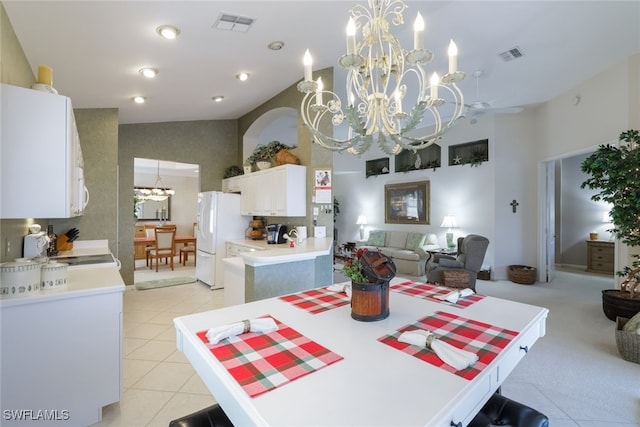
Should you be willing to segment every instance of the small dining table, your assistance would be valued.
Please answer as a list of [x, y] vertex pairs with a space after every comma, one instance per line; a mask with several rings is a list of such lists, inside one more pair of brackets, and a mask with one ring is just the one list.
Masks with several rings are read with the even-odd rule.
[[[137, 246], [142, 246], [146, 247], [155, 245], [155, 237], [148, 237], [142, 236], [140, 237], [134, 237], [134, 248]], [[191, 243], [196, 244], [196, 237], [189, 235], [176, 235], [175, 238], [176, 245], [181, 244], [185, 246]]]
[[[476, 294], [461, 299], [454, 304], [436, 298], [453, 290], [434, 285], [394, 277], [390, 282], [388, 318], [375, 321], [360, 321], [352, 319], [349, 297], [343, 292], [319, 288], [175, 318], [178, 349], [183, 352], [213, 396], [236, 426], [462, 426], [468, 424], [539, 338], [545, 335], [547, 308]], [[401, 332], [413, 329], [427, 329], [449, 344], [476, 353], [480, 359], [472, 366], [458, 371], [441, 361], [430, 348], [410, 345], [397, 340]], [[259, 317], [272, 317], [278, 326], [277, 332], [245, 333], [224, 339], [216, 344], [209, 342], [206, 333], [208, 329]]]

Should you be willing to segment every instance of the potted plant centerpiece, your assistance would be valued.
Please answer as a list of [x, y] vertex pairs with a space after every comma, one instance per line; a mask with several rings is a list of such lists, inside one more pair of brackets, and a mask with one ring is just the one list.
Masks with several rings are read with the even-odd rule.
[[371, 321], [382, 320], [389, 316], [389, 282], [395, 275], [396, 267], [392, 260], [378, 251], [369, 251], [365, 248], [359, 248], [351, 259], [344, 260], [343, 274], [351, 280], [351, 317], [356, 320], [363, 321]]
[[[581, 170], [591, 177], [581, 184], [581, 188], [601, 190], [590, 198], [594, 201], [602, 200], [611, 204], [610, 216], [614, 227], [611, 232], [626, 245], [634, 247], [640, 245], [640, 132], [636, 130], [629, 130], [619, 134], [620, 146], [602, 145], [581, 163]], [[602, 290], [603, 309], [608, 319], [616, 321], [616, 316], [630, 318], [640, 311], [640, 262], [638, 254], [633, 256], [632, 264], [615, 273], [621, 277], [625, 277], [619, 289]]]
[[272, 141], [266, 144], [261, 144], [256, 147], [250, 156], [246, 159], [245, 164], [248, 165], [255, 165], [262, 170], [271, 167], [272, 162], [275, 160], [277, 155], [282, 151], [289, 154], [287, 157], [292, 156], [296, 159], [287, 163], [294, 163], [299, 164], [299, 160], [288, 151], [291, 149], [296, 147], [294, 146], [289, 146], [277, 141]]

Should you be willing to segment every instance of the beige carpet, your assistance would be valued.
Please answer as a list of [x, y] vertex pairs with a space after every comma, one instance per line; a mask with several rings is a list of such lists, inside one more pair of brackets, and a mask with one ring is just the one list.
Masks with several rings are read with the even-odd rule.
[[602, 311], [601, 290], [614, 287], [613, 277], [565, 272], [557, 272], [554, 282], [529, 285], [520, 285], [507, 281], [477, 281], [477, 289], [479, 293], [549, 308], [545, 336], [540, 339], [519, 364], [505, 382], [502, 389], [504, 395], [536, 408], [548, 416], [553, 427], [576, 426], [586, 427], [605, 426], [627, 427], [640, 426], [640, 365], [626, 361], [619, 355], [615, 341], [615, 323], [606, 318]]

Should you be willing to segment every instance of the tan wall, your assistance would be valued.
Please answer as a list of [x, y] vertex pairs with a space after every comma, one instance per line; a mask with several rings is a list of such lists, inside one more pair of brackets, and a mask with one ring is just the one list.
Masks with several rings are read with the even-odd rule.
[[[269, 223], [281, 222], [292, 226], [297, 225], [307, 225], [309, 236], [313, 236], [313, 207], [318, 205], [312, 204], [313, 188], [313, 173], [315, 168], [332, 170], [333, 166], [333, 153], [316, 144], [312, 144], [311, 136], [299, 116], [298, 119], [298, 133], [296, 155], [300, 158], [301, 164], [307, 167], [307, 216], [303, 218], [270, 218]], [[302, 93], [297, 90], [297, 82], [289, 87], [266, 102], [238, 119], [238, 137], [239, 155], [242, 155], [243, 136], [256, 120], [269, 111], [277, 108], [288, 107], [298, 111], [303, 97]], [[313, 78], [321, 77], [326, 90], [333, 91], [333, 67], [314, 71]], [[333, 236], [333, 213], [321, 213], [318, 218], [318, 225], [327, 227], [327, 237]], [[333, 130], [330, 123], [324, 123], [323, 132], [329, 135], [333, 135]], [[238, 164], [242, 164], [243, 159], [239, 157]]]
[[119, 197], [120, 207], [118, 211], [119, 221], [119, 234], [118, 255], [122, 264], [121, 275], [127, 284], [133, 284], [134, 256], [133, 238], [135, 221], [132, 210], [134, 179], [134, 158], [148, 158], [194, 164], [199, 165], [200, 177], [200, 191], [209, 191], [220, 190], [224, 171], [228, 167], [235, 164], [238, 156], [237, 133], [237, 122], [233, 120], [199, 121], [129, 124], [119, 126]]

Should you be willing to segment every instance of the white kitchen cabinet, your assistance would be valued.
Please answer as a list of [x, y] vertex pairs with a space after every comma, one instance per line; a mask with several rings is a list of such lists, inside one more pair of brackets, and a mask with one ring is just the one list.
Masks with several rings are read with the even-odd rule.
[[244, 175], [241, 181], [241, 211], [242, 215], [291, 217], [298, 216], [306, 216], [306, 167], [297, 165], [284, 165]]
[[222, 180], [222, 191], [229, 193], [241, 193], [241, 183], [242, 175], [232, 177], [228, 178]]
[[[1, 405], [4, 410], [17, 411], [5, 414], [0, 424], [5, 427], [46, 426], [89, 426], [101, 420], [103, 407], [119, 401], [122, 395], [122, 353], [123, 349], [122, 320], [123, 294], [125, 287], [117, 267], [86, 267], [68, 270], [67, 288], [55, 291], [41, 291], [31, 296], [0, 300], [0, 336], [2, 352], [1, 363]], [[37, 411], [49, 411], [47, 418], [37, 418]], [[24, 413], [31, 409], [34, 414]]]
[[88, 201], [88, 194], [84, 181], [84, 167], [82, 153], [71, 102], [68, 97], [21, 87], [2, 84], [0, 88], [1, 108], [0, 112], [1, 128], [0, 163], [0, 218], [68, 218], [82, 215]]

